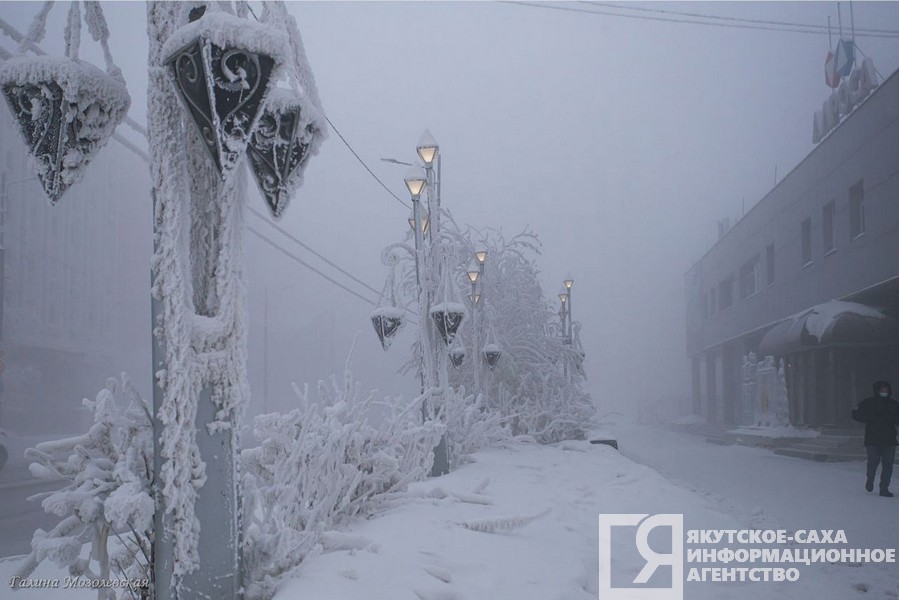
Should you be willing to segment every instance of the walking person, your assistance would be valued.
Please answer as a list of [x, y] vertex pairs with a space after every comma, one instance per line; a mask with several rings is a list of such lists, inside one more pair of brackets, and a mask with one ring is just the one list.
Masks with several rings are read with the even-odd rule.
[[867, 453], [867, 465], [865, 489], [870, 492], [873, 488], [878, 462], [881, 466], [880, 487], [880, 496], [893, 497], [893, 493], [889, 491], [889, 487], [896, 455], [897, 442], [896, 427], [899, 423], [899, 403], [892, 399], [892, 390], [888, 381], [876, 381], [873, 386], [874, 396], [862, 400], [852, 412], [852, 419], [865, 424], [865, 437], [864, 442]]

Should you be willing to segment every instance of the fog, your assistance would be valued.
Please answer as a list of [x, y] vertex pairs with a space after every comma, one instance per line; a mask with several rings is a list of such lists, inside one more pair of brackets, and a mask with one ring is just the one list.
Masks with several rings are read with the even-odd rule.
[[[665, 15], [586, 4], [554, 4], [554, 8], [490, 2], [308, 2], [289, 5], [299, 23], [327, 116], [357, 154], [394, 193], [408, 203], [402, 180], [405, 168], [378, 160], [384, 156], [411, 162], [420, 133], [428, 127], [439, 143], [442, 156], [442, 202], [460, 223], [513, 235], [527, 227], [539, 235], [544, 249], [538, 261], [547, 298], [553, 302], [564, 275], [572, 273], [574, 318], [581, 322], [589, 387], [601, 414], [613, 410], [633, 413], [642, 399], [688, 397], [689, 375], [684, 332], [684, 273], [716, 240], [718, 218], [738, 219], [812, 149], [812, 114], [830, 94], [822, 76], [828, 35], [653, 21]], [[245, 241], [250, 322], [249, 365], [253, 412], [288, 409], [294, 401], [290, 383], [314, 382], [340, 370], [359, 331], [353, 367], [363, 385], [386, 395], [414, 395], [417, 381], [396, 374], [415, 335], [410, 326], [385, 355], [369, 323], [370, 305], [285, 256], [248, 231]], [[388, 273], [380, 261], [381, 248], [404, 236], [408, 209], [388, 195], [332, 130], [319, 155], [310, 161], [305, 184], [278, 225], [378, 291]], [[122, 219], [140, 233], [121, 235], [121, 286], [127, 290], [109, 309], [117, 320], [115, 351], [105, 353], [93, 372], [56, 372], [72, 389], [56, 386], [51, 393], [71, 395], [53, 402], [75, 402], [101, 388], [104, 378], [128, 369], [141, 392], [149, 395], [149, 299], [150, 212], [149, 177], [137, 173], [116, 189], [105, 184], [115, 154], [126, 152], [112, 142], [92, 165], [90, 176], [67, 193], [56, 208], [64, 221], [92, 210], [91, 198], [116, 191]], [[135, 121], [146, 123], [146, 27], [143, 3], [105, 3], [113, 53], [127, 80]], [[836, 3], [702, 3], [629, 4], [637, 7], [819, 25], [837, 21]], [[246, 222], [371, 301], [378, 296], [337, 272], [250, 214]], [[858, 46], [885, 78], [899, 66], [899, 46], [894, 39], [858, 37]], [[856, 27], [899, 23], [899, 3], [854, 3]], [[3, 403], [23, 402], [30, 430], [49, 425], [39, 397], [28, 396], [27, 381]], [[23, 32], [39, 5], [30, 3], [2, 3], [0, 17]], [[49, 54], [62, 54], [63, 4], [51, 12], [44, 47]], [[46, 201], [34, 184], [9, 189], [9, 204]], [[44, 247], [20, 250], [62, 262], [70, 250], [48, 242]], [[10, 181], [30, 176], [21, 159], [5, 159]], [[102, 54], [85, 32], [81, 56], [102, 65]], [[20, 140], [8, 135], [2, 139], [3, 156], [25, 151]], [[30, 361], [6, 348], [9, 369], [27, 369]], [[265, 211], [252, 186], [250, 207]], [[120, 126], [121, 134], [141, 146], [139, 136]], [[0, 45], [14, 53], [17, 45], [4, 36]], [[848, 30], [849, 6], [843, 4], [843, 24]]]

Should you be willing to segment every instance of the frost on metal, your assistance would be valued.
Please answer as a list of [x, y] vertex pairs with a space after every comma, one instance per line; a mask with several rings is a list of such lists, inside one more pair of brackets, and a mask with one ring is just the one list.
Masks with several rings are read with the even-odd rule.
[[463, 304], [456, 302], [444, 302], [434, 305], [430, 310], [430, 315], [434, 322], [438, 332], [447, 346], [451, 345], [459, 328], [466, 316], [466, 310]]
[[388, 350], [395, 336], [402, 328], [404, 324], [404, 311], [394, 306], [382, 306], [375, 309], [369, 314], [383, 349]]
[[185, 107], [189, 111], [203, 143], [220, 173], [227, 179], [240, 163], [260, 116], [271, 85], [282, 76], [285, 64], [291, 59], [286, 52], [288, 38], [281, 32], [220, 11], [208, 11], [199, 20], [182, 27], [172, 34], [163, 46], [162, 53]]
[[121, 78], [115, 78], [87, 63], [74, 59], [43, 56], [23, 56], [7, 60], [0, 68], [0, 88], [17, 122], [35, 170], [50, 201], [55, 204], [69, 187], [81, 179], [87, 166], [105, 144], [127, 112], [130, 105], [130, 97]]
[[[238, 98], [255, 84], [249, 65], [237, 53], [259, 53], [273, 58], [272, 78], [277, 78], [284, 61], [285, 36], [249, 21], [219, 12], [209, 12], [197, 22], [175, 29], [187, 20], [188, 4], [159, 2], [148, 4], [148, 21], [151, 33], [148, 105], [148, 133], [155, 198], [154, 276], [153, 295], [159, 301], [160, 313], [154, 332], [162, 350], [165, 368], [155, 373], [162, 396], [156, 415], [163, 429], [159, 441], [159, 500], [165, 511], [164, 530], [157, 534], [173, 542], [172, 585], [180, 590], [185, 577], [197, 569], [200, 522], [196, 509], [199, 490], [206, 482], [206, 467], [198, 445], [199, 436], [224, 432], [232, 449], [239, 448], [238, 423], [249, 397], [246, 369], [246, 342], [247, 328], [242, 237], [246, 179], [240, 169], [225, 179], [207, 157], [209, 140], [199, 138], [191, 122], [197, 115], [183, 110], [172, 81], [168, 58], [200, 39], [201, 55], [184, 61], [188, 71], [193, 59], [209, 60], [213, 45], [223, 49], [236, 49], [237, 54], [221, 57], [225, 70], [211, 83]], [[227, 133], [233, 133], [223, 150], [225, 159], [239, 161], [256, 117], [236, 116]], [[211, 422], [197, 423], [198, 403], [204, 386], [208, 387], [216, 414]], [[221, 490], [226, 509], [236, 505], [237, 473], [229, 488]], [[209, 4], [209, 11], [216, 11], [219, 5]], [[220, 456], [214, 460], [234, 459]]]
[[309, 158], [317, 153], [322, 141], [322, 130], [316, 120], [318, 110], [302, 96], [294, 92], [277, 88], [270, 93], [265, 109], [251, 137], [248, 149], [249, 165], [274, 219], [280, 218], [287, 206], [291, 197], [303, 184], [303, 176]]
[[272, 217], [279, 220], [291, 199], [302, 185], [304, 173], [310, 157], [317, 155], [322, 142], [327, 136], [327, 122], [322, 111], [313, 75], [307, 61], [301, 36], [294, 18], [288, 14], [283, 3], [264, 3], [262, 22], [274, 28], [281, 28], [289, 40], [290, 54], [288, 65], [285, 69], [290, 89], [279, 88], [272, 91], [267, 98], [264, 111], [250, 141], [248, 149], [249, 164]]

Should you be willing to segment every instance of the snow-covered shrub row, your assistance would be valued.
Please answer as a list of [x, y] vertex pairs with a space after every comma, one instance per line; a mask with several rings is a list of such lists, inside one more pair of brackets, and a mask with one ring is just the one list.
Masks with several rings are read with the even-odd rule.
[[[153, 443], [149, 407], [134, 389], [124, 372], [119, 381], [111, 377], [93, 401], [83, 401], [94, 413], [94, 423], [86, 434], [61, 440], [43, 442], [25, 452], [32, 474], [46, 480], [69, 482], [59, 490], [36, 495], [32, 499], [42, 498], [42, 505], [45, 511], [62, 519], [49, 533], [39, 528], [33, 535], [31, 552], [14, 574], [24, 580], [47, 558], [58, 566], [67, 568], [71, 576], [104, 580], [115, 578], [141, 580], [151, 578], [149, 570], [154, 509], [151, 487], [153, 468]], [[115, 599], [115, 589], [98, 588], [98, 600]], [[123, 589], [120, 597], [139, 596], [140, 590]], [[84, 545], [90, 545], [90, 553], [85, 557], [83, 550]], [[119, 544], [110, 544], [110, 537], [120, 540]]]
[[450, 389], [446, 396], [445, 418], [447, 434], [447, 450], [450, 469], [454, 470], [469, 461], [471, 456], [479, 450], [494, 446], [510, 438], [509, 429], [503, 425], [503, 420], [498, 412], [488, 410], [482, 395], [466, 395], [464, 388]]
[[[369, 515], [385, 500], [403, 491], [409, 482], [423, 478], [433, 462], [433, 450], [445, 429], [433, 419], [421, 424], [421, 397], [407, 403], [377, 401], [373, 393], [362, 394], [348, 366], [342, 379], [334, 375], [329, 382], [320, 382], [313, 393], [307, 385], [302, 391], [294, 387], [300, 407], [285, 414], [268, 414], [255, 417], [254, 433], [261, 445], [242, 451], [245, 532], [244, 555], [248, 598], [268, 598], [279, 578], [301, 563], [306, 555], [321, 550], [322, 535], [353, 517]], [[369, 422], [374, 411], [385, 407], [388, 413], [376, 427]]]

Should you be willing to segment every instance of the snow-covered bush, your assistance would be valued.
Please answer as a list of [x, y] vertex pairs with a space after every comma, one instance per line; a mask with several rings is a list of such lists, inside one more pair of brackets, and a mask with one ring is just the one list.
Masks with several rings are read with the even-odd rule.
[[503, 426], [503, 419], [498, 412], [488, 411], [482, 395], [466, 395], [464, 388], [450, 389], [446, 398], [446, 423], [449, 466], [452, 471], [469, 461], [471, 455], [481, 449], [491, 447], [510, 438], [509, 428]]
[[[268, 414], [255, 417], [254, 432], [261, 445], [242, 451], [245, 528], [244, 555], [248, 598], [268, 598], [277, 579], [296, 567], [308, 553], [319, 551], [323, 534], [353, 517], [369, 515], [395, 493], [403, 491], [409, 482], [423, 478], [431, 467], [434, 448], [445, 429], [435, 421], [420, 423], [421, 397], [409, 403], [376, 401], [373, 393], [362, 395], [348, 365], [342, 379], [334, 375], [329, 382], [320, 382], [313, 394], [307, 385], [302, 391], [294, 386], [300, 407], [285, 414]], [[375, 410], [387, 407], [387, 413], [377, 427], [368, 422]]]
[[[120, 381], [111, 377], [93, 402], [85, 398], [84, 404], [94, 412], [94, 423], [86, 434], [61, 440], [44, 442], [26, 451], [25, 457], [33, 461], [29, 468], [35, 476], [50, 480], [68, 482], [62, 489], [33, 496], [30, 500], [42, 498], [43, 510], [61, 518], [60, 523], [49, 532], [39, 529], [34, 533], [31, 552], [14, 574], [26, 579], [43, 560], [50, 559], [58, 566], [67, 568], [71, 576], [92, 580], [109, 580], [113, 573], [117, 578], [137, 580], [149, 579], [154, 506], [151, 488], [153, 469], [153, 441], [149, 408], [123, 372]], [[98, 588], [98, 600], [114, 599], [115, 590]], [[139, 597], [140, 589], [121, 590], [121, 597]], [[83, 556], [84, 545], [90, 545], [90, 555]], [[110, 537], [117, 538], [120, 543], [110, 545]]]

